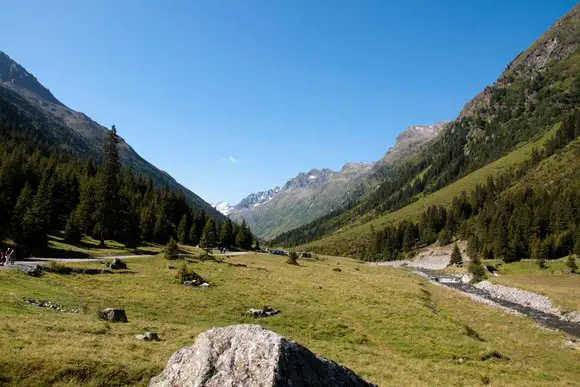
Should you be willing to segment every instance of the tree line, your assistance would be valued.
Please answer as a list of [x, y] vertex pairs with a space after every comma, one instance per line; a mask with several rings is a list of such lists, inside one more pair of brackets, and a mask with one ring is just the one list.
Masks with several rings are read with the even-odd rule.
[[120, 166], [117, 132], [115, 126], [108, 132], [100, 161], [90, 158], [82, 159], [63, 149], [43, 136], [26, 117], [6, 104], [0, 104], [0, 111], [0, 232], [0, 241], [11, 238], [24, 254], [43, 250], [47, 247], [50, 234], [61, 233], [69, 243], [79, 243], [84, 235], [100, 240], [102, 245], [109, 238], [132, 248], [145, 241], [164, 244], [173, 238], [185, 244], [198, 245], [207, 248], [218, 246], [248, 249], [252, 247], [253, 237], [250, 229], [245, 222], [239, 225], [228, 219], [220, 221], [209, 216], [200, 208], [191, 204], [182, 192], [155, 186], [151, 178], [135, 173], [129, 168]]
[[[515, 169], [487, 179], [485, 183], [479, 184], [469, 193], [463, 192], [454, 198], [451, 207], [431, 206], [422, 214], [418, 222], [404, 220], [396, 225], [388, 226], [381, 230], [371, 230], [371, 237], [365, 249], [364, 259], [373, 261], [399, 259], [412, 250], [435, 242], [448, 245], [455, 236], [468, 240], [469, 254], [478, 255], [485, 259], [501, 259], [507, 262], [528, 258], [539, 260], [559, 258], [573, 253], [580, 254], [580, 171], [574, 170], [571, 177], [554, 176], [550, 184], [515, 184], [542, 160], [560, 151], [580, 136], [580, 110], [577, 109], [564, 120], [553, 138], [549, 140], [542, 151], [533, 150], [531, 158]], [[578, 143], [575, 147], [571, 152], [579, 152]], [[577, 160], [577, 153], [572, 156]]]

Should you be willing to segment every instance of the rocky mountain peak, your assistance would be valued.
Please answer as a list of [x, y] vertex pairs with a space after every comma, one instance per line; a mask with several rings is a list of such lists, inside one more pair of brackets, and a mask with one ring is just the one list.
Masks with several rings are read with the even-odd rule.
[[397, 137], [395, 146], [390, 148], [379, 164], [390, 164], [397, 160], [399, 160], [415, 152], [418, 147], [438, 136], [442, 131], [451, 121], [441, 121], [430, 125], [414, 125], [410, 126], [404, 131], [400, 133]]
[[63, 104], [56, 99], [52, 93], [46, 88], [31, 74], [23, 67], [12, 59], [4, 52], [0, 51], [0, 83], [17, 91], [27, 93], [29, 97], [35, 96], [38, 99], [61, 105]]

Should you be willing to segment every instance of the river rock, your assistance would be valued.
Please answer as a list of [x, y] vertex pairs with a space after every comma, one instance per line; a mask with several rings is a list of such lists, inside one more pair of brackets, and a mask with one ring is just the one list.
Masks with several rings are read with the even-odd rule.
[[150, 381], [149, 387], [198, 386], [216, 387], [221, 386], [250, 386], [254, 387], [281, 386], [373, 386], [347, 368], [313, 353], [306, 348], [258, 325], [247, 324], [212, 329], [199, 335], [193, 345], [182, 349], [174, 353], [169, 360], [164, 371]]
[[265, 307], [261, 309], [255, 309], [253, 308], [247, 311], [246, 314], [247, 315], [251, 317], [257, 318], [264, 317], [269, 317], [280, 313], [280, 310], [272, 308], [273, 307]]
[[470, 284], [474, 277], [473, 274], [469, 273], [465, 273], [461, 278], [461, 282]]
[[125, 310], [123, 309], [106, 308], [106, 309], [100, 311], [100, 318], [103, 320], [111, 322], [118, 322], [127, 323], [128, 321]]
[[42, 266], [37, 264], [32, 264], [34, 265], [17, 265], [18, 269], [30, 276], [35, 277], [40, 277], [45, 269], [46, 268]]

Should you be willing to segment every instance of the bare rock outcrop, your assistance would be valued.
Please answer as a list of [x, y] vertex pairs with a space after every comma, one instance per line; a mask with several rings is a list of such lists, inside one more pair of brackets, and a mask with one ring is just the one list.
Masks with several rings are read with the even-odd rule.
[[200, 334], [192, 346], [181, 349], [173, 354], [163, 372], [151, 380], [149, 387], [190, 386], [254, 386], [258, 387], [275, 386], [373, 386], [350, 370], [334, 362], [318, 356], [302, 346], [258, 325], [244, 324], [212, 329]]

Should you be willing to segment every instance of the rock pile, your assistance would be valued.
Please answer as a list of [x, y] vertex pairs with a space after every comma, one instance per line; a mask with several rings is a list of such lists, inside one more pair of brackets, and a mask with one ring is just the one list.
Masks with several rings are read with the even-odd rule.
[[149, 387], [192, 386], [250, 386], [255, 387], [292, 386], [327, 386], [346, 387], [373, 386], [349, 369], [315, 354], [304, 347], [258, 325], [236, 325], [223, 328], [215, 328], [200, 334], [193, 345], [175, 352], [170, 358], [164, 371], [150, 381]]
[[280, 313], [281, 311], [277, 309], [270, 307], [267, 306], [261, 309], [253, 309], [255, 308], [249, 309], [246, 313], [246, 315], [255, 318], [267, 317], [275, 315]]

